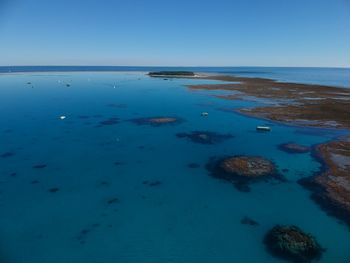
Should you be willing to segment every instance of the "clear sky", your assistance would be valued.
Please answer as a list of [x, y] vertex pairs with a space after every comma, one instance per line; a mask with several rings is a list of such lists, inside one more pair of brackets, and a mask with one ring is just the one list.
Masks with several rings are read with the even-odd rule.
[[0, 65], [114, 65], [205, 66], [313, 66], [350, 67], [350, 0], [170, 0], [4, 0], [0, 0]]

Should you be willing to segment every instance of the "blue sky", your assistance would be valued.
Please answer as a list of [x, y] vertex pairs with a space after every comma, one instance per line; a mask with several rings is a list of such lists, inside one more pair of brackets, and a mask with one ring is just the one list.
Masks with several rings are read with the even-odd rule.
[[0, 0], [0, 65], [142, 65], [187, 66], [313, 66], [350, 67], [350, 0], [295, 0], [291, 1], [277, 0], [181, 0], [171, 1], [161, 0]]

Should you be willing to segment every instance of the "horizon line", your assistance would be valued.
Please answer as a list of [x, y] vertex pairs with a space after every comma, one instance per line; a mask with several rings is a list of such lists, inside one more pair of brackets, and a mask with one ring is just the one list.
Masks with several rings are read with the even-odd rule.
[[248, 66], [212, 66], [204, 65], [206, 66], [200, 65], [183, 66], [175, 65], [141, 65], [0, 65], [1, 68], [9, 68], [14, 67], [12, 68], [21, 67], [83, 67], [128, 67], [151, 68], [151, 67], [158, 68], [318, 68], [339, 69], [350, 69], [350, 66], [254, 66], [256, 65]]

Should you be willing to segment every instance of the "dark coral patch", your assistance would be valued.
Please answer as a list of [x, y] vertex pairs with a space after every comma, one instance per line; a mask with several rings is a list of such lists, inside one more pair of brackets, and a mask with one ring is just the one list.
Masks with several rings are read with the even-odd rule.
[[101, 186], [108, 186], [111, 184], [107, 181], [102, 181], [98, 184]]
[[267, 180], [273, 178], [277, 179], [281, 181], [285, 181], [282, 175], [278, 174], [275, 164], [271, 161], [262, 157], [250, 156], [228, 156], [230, 157], [218, 158], [211, 158], [205, 167], [209, 170], [211, 176], [215, 178], [222, 179], [230, 182], [239, 190], [245, 192], [250, 192], [249, 184], [259, 181], [263, 180]]
[[142, 182], [142, 184], [147, 185], [151, 187], [153, 187], [158, 186], [162, 184], [162, 182], [158, 180], [150, 181], [146, 180]]
[[13, 152], [4, 152], [6, 153], [2, 153], [0, 156], [2, 158], [8, 158], [13, 156], [16, 154]]
[[268, 251], [274, 256], [288, 260], [292, 262], [299, 263], [305, 263], [320, 259], [324, 250], [318, 243], [314, 237], [309, 234], [304, 232], [299, 228], [295, 226], [282, 226], [278, 225], [274, 227], [265, 235], [264, 242]]
[[183, 120], [179, 118], [175, 117], [161, 116], [155, 116], [157, 117], [141, 118], [131, 119], [130, 121], [138, 125], [149, 125], [155, 127], [172, 124], [178, 124], [182, 122], [183, 122]]
[[31, 180], [31, 184], [37, 184], [41, 183], [37, 180], [33, 180], [32, 182]]
[[115, 125], [119, 123], [119, 121], [120, 123], [119, 118], [115, 117], [111, 117], [113, 118], [110, 118], [100, 122], [98, 123], [102, 126], [106, 126]]
[[114, 163], [115, 166], [120, 166], [126, 164], [123, 162], [117, 161], [115, 162]]
[[59, 191], [59, 188], [55, 187], [54, 188], [50, 188], [48, 191], [51, 193], [55, 193]]
[[115, 198], [110, 198], [107, 202], [107, 204], [111, 205], [112, 204], [119, 203], [120, 202], [119, 198], [113, 197]]
[[85, 229], [81, 230], [77, 237], [77, 240], [81, 243], [79, 244], [84, 244], [86, 243], [86, 239], [87, 235], [92, 231], [89, 229]]
[[47, 167], [47, 165], [45, 164], [39, 164], [32, 166], [32, 168], [37, 169], [42, 169]]
[[152, 181], [154, 182], [150, 182], [148, 185], [152, 187], [161, 185], [163, 183], [160, 181]]
[[233, 138], [234, 136], [230, 134], [220, 134], [215, 132], [205, 131], [192, 131], [194, 132], [186, 133], [179, 133], [175, 135], [179, 138], [187, 138], [191, 140], [191, 141], [195, 143], [206, 144], [213, 144], [220, 143], [226, 140]]
[[258, 226], [259, 224], [258, 222], [253, 219], [249, 217], [246, 216], [242, 218], [240, 222], [241, 222], [241, 224], [252, 226]]
[[310, 147], [294, 143], [286, 143], [278, 145], [278, 149], [285, 152], [290, 153], [306, 153], [310, 151]]
[[193, 169], [198, 168], [201, 166], [199, 164], [195, 163], [189, 163], [187, 166], [187, 167]]

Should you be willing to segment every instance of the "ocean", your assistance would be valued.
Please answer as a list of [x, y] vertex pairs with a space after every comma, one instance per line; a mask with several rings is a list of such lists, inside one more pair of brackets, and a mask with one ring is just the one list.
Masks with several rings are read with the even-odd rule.
[[[265, 233], [277, 224], [293, 224], [313, 235], [325, 250], [319, 262], [350, 262], [350, 233], [348, 227], [324, 212], [310, 197], [310, 192], [296, 182], [319, 171], [321, 164], [308, 153], [294, 154], [283, 152], [277, 146], [283, 143], [294, 142], [309, 146], [325, 142], [350, 132], [290, 126], [237, 114], [232, 109], [255, 106], [264, 102], [222, 100], [213, 96], [214, 91], [191, 91], [185, 86], [193, 84], [214, 84], [220, 81], [206, 80], [149, 78], [145, 72], [164, 68], [144, 67], [0, 67], [0, 84], [0, 261], [4, 263], [121, 262], [125, 263], [204, 262], [259, 262], [263, 263], [286, 262], [269, 254], [263, 242]], [[211, 158], [234, 155], [262, 156], [274, 162], [279, 172], [285, 177], [285, 181], [269, 180], [251, 184], [249, 192], [241, 191], [228, 182], [211, 177], [206, 167]], [[350, 87], [350, 69], [300, 68], [165, 68], [169, 70], [179, 69], [200, 72], [271, 78], [281, 81], [288, 81]], [[231, 134], [232, 138], [212, 144], [202, 144], [175, 135], [194, 131], [208, 131], [219, 134]], [[144, 118], [170, 116], [181, 121], [166, 125], [143, 125]], [[260, 133], [255, 131], [256, 125], [267, 125], [272, 127], [271, 133]], [[244, 217], [252, 218], [258, 225], [241, 224]], [[201, 116], [201, 112], [209, 112], [208, 118]]]

